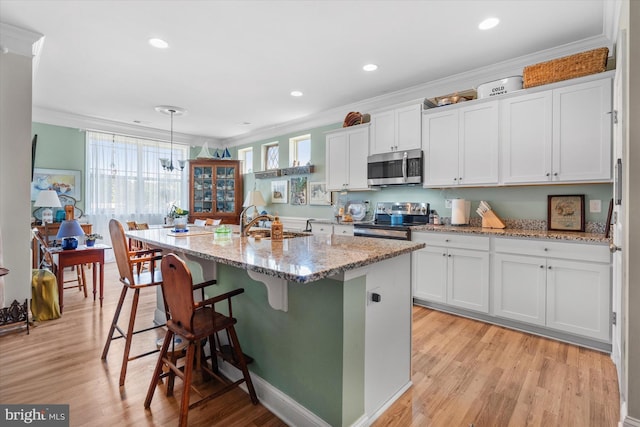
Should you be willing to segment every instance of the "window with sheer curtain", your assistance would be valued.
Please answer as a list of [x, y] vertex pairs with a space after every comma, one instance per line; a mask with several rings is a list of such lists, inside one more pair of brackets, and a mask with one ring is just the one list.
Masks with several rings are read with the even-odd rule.
[[[177, 169], [172, 172], [163, 170], [159, 158], [171, 158], [171, 148], [168, 142], [88, 131], [86, 135], [86, 187], [85, 212], [94, 229], [108, 241], [108, 222], [112, 217], [119, 220], [124, 224], [127, 220], [152, 224], [162, 224], [172, 203], [187, 210], [187, 181], [188, 167], [183, 171]], [[179, 160], [188, 159], [188, 146], [173, 144], [173, 162], [176, 167]]]

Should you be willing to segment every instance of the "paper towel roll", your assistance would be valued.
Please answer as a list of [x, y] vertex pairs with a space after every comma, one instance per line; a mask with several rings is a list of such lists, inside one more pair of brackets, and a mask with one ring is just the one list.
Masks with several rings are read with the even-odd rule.
[[463, 199], [452, 199], [452, 210], [451, 225], [460, 225], [467, 224], [468, 222], [467, 206], [467, 202]]

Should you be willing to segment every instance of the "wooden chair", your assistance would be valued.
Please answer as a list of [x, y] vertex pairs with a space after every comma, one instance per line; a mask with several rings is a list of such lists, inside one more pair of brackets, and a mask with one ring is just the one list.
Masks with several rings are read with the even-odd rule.
[[[245, 358], [241, 350], [234, 326], [237, 321], [232, 314], [231, 297], [243, 293], [245, 289], [239, 289], [199, 302], [194, 302], [192, 288], [192, 276], [185, 263], [173, 253], [163, 257], [161, 268], [164, 280], [161, 286], [170, 315], [166, 325], [168, 329], [161, 349], [144, 404], [144, 408], [149, 408], [156, 388], [161, 378], [168, 375], [167, 388], [167, 395], [171, 396], [173, 392], [173, 377], [178, 376], [184, 383], [180, 407], [179, 426], [186, 426], [189, 410], [225, 393], [245, 381], [252, 402], [255, 406], [258, 401], [247, 366]], [[224, 387], [190, 405], [189, 400], [193, 372], [194, 360], [199, 353], [198, 347], [204, 338], [208, 338], [211, 357], [211, 369], [205, 360], [198, 364], [204, 376], [212, 376], [225, 383]], [[229, 361], [241, 371], [244, 376], [233, 383], [218, 372], [216, 344], [215, 336], [220, 331], [226, 331], [230, 339], [230, 346], [233, 352], [233, 359], [224, 359]], [[178, 367], [174, 356], [168, 354], [170, 344], [173, 342], [174, 335], [179, 335], [188, 342], [183, 367]], [[214, 304], [226, 300], [228, 304], [228, 317], [215, 311]], [[164, 365], [169, 367], [169, 373], [163, 373]]]
[[[58, 268], [54, 258], [54, 257], [48, 249], [48, 243], [44, 236], [38, 231], [34, 231], [34, 237], [38, 244], [38, 249], [39, 253], [37, 255], [38, 265], [33, 265], [33, 269], [44, 269], [49, 270], [56, 276]], [[77, 265], [74, 267], [76, 275], [74, 279], [65, 280], [63, 284], [63, 289], [69, 289], [76, 288], [80, 291], [84, 291], [84, 297], [87, 298], [87, 289], [85, 271], [83, 265]], [[72, 282], [77, 282], [77, 284], [72, 286], [64, 286], [64, 283], [69, 283]]]
[[[162, 283], [161, 272], [155, 268], [155, 261], [161, 260], [160, 249], [132, 251], [128, 250], [127, 241], [122, 224], [113, 218], [109, 223], [111, 241], [121, 282], [123, 287], [102, 354], [101, 359], [106, 360], [112, 339], [125, 338], [125, 345], [119, 383], [120, 387], [124, 385], [128, 362], [135, 359], [157, 352], [157, 348], [141, 354], [130, 356], [131, 343], [133, 336], [139, 333], [150, 331], [165, 326], [158, 325], [134, 331], [135, 322], [140, 290], [147, 288], [154, 288]], [[118, 321], [128, 290], [133, 290], [133, 298], [127, 331], [123, 331], [118, 325]], [[148, 261], [150, 266], [148, 271], [142, 272], [138, 271], [134, 274], [134, 265]], [[114, 335], [117, 330], [118, 334]]]

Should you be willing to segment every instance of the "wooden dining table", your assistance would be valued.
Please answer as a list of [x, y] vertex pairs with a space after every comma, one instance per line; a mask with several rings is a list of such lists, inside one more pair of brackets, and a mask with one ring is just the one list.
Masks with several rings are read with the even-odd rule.
[[67, 267], [86, 264], [93, 264], [93, 299], [96, 300], [98, 271], [99, 266], [99, 294], [100, 308], [103, 304], [104, 280], [104, 253], [106, 249], [111, 249], [110, 246], [103, 244], [95, 244], [92, 248], [85, 245], [79, 245], [76, 249], [64, 250], [60, 247], [48, 248], [47, 250], [53, 255], [57, 255], [57, 284], [58, 288], [60, 313], [62, 313], [64, 305], [63, 299], [64, 295], [63, 289], [64, 283], [64, 269]]

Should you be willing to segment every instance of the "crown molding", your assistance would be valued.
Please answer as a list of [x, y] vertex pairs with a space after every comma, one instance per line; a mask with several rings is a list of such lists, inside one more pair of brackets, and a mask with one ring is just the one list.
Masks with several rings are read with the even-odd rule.
[[[99, 118], [86, 116], [34, 106], [32, 107], [32, 120], [39, 123], [76, 128], [81, 131], [88, 130], [93, 130], [110, 133], [114, 133], [158, 140], [169, 141], [169, 130], [152, 128], [125, 123]], [[176, 132], [174, 130], [173, 137], [174, 143], [196, 146], [202, 146], [205, 141], [211, 146], [213, 143], [213, 148], [221, 148], [220, 140], [215, 138]]]
[[0, 48], [3, 53], [13, 53], [31, 58], [39, 53], [44, 36], [42, 34], [4, 23], [0, 22]]
[[223, 146], [236, 146], [254, 142], [294, 132], [342, 122], [346, 114], [350, 111], [357, 111], [370, 113], [400, 106], [404, 104], [421, 103], [425, 97], [430, 98], [473, 88], [483, 83], [501, 78], [506, 76], [521, 75], [525, 66], [601, 47], [609, 47], [610, 56], [613, 52], [613, 41], [604, 36], [596, 36], [506, 61], [415, 86], [331, 109], [309, 116], [284, 123], [257, 129], [239, 136], [220, 140]]
[[[410, 87], [401, 90], [326, 110], [309, 116], [282, 123], [264, 127], [234, 137], [223, 139], [174, 132], [174, 142], [200, 147], [206, 141], [214, 148], [239, 146], [287, 134], [343, 122], [345, 115], [350, 111], [356, 111], [373, 113], [407, 104], [420, 103], [425, 99], [474, 88], [483, 83], [507, 76], [520, 75], [525, 66], [601, 47], [608, 47], [611, 56], [614, 52], [612, 40], [603, 35], [585, 39], [505, 61], [499, 63]], [[167, 130], [163, 130], [43, 108], [33, 106], [33, 121], [38, 122], [81, 129], [91, 129], [163, 140], [167, 139]]]

